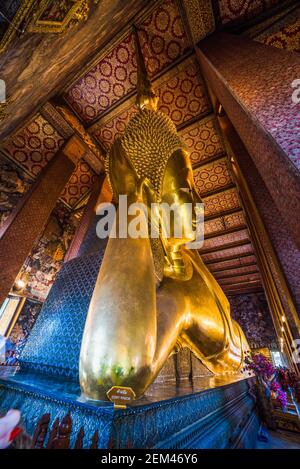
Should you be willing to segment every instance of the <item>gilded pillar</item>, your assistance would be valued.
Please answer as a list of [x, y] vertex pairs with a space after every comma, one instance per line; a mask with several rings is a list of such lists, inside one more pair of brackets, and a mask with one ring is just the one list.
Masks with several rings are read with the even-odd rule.
[[75, 167], [75, 162], [68, 158], [64, 151], [59, 151], [42, 172], [35, 183], [30, 190], [23, 198], [10, 215], [5, 222], [0, 233], [0, 260], [1, 264], [0, 275], [0, 304], [4, 301], [13, 285], [16, 278], [21, 268], [32, 248], [37, 238], [42, 232], [53, 209], [65, 185], [69, 179]]

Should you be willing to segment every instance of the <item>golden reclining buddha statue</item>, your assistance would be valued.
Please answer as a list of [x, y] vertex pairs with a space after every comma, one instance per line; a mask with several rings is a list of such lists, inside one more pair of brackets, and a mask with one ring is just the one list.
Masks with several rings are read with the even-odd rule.
[[[105, 398], [108, 390], [114, 386], [131, 387], [137, 397], [141, 396], [155, 379], [170, 355], [182, 347], [188, 347], [203, 364], [216, 375], [239, 373], [243, 367], [245, 353], [249, 350], [246, 338], [238, 324], [231, 318], [229, 303], [222, 289], [204, 264], [197, 250], [188, 248], [187, 244], [195, 239], [196, 210], [193, 210], [193, 224], [187, 223], [186, 204], [191, 203], [193, 208], [201, 201], [195, 187], [189, 156], [170, 118], [157, 110], [158, 99], [147, 76], [139, 44], [137, 40], [138, 79], [137, 113], [130, 121], [123, 136], [114, 142], [107, 161], [107, 172], [115, 200], [120, 195], [127, 195], [129, 203], [142, 201], [148, 208], [152, 202], [178, 205], [183, 229], [181, 238], [174, 234], [165, 239], [162, 235], [157, 239], [145, 238], [109, 238], [90, 304], [83, 337], [80, 356], [80, 383], [83, 395], [89, 399], [100, 400]], [[117, 211], [116, 224], [119, 220]], [[132, 220], [129, 214], [128, 223]]]

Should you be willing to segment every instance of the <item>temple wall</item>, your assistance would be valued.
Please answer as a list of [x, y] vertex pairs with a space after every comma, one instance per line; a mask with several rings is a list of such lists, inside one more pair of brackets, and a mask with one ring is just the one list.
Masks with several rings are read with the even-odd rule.
[[2, 225], [18, 202], [27, 191], [32, 183], [32, 179], [26, 175], [26, 173], [20, 169], [17, 165], [13, 163], [7, 158], [4, 155], [0, 154], [0, 225]]
[[15, 324], [9, 337], [9, 341], [7, 349], [8, 354], [10, 359], [17, 359], [20, 354], [33, 327], [41, 310], [42, 304], [41, 302], [27, 299]]
[[276, 333], [273, 324], [271, 316], [265, 296], [264, 291], [252, 293], [235, 295], [228, 297], [231, 307], [231, 312], [232, 316], [239, 324], [243, 330], [249, 343], [251, 349], [268, 348], [277, 349]]
[[37, 241], [31, 252], [27, 258], [19, 274], [26, 284], [25, 289], [23, 293], [27, 296], [43, 301], [45, 300], [54, 282], [57, 273], [62, 266], [64, 257], [74, 235], [77, 226], [80, 220], [80, 216], [75, 216], [74, 212], [59, 200], [50, 216], [50, 218], [42, 235]]

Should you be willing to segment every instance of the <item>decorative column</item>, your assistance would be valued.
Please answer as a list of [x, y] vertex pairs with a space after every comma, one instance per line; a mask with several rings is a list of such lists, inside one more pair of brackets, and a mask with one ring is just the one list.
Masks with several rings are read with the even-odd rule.
[[300, 104], [293, 103], [292, 96], [295, 90], [291, 84], [300, 77], [300, 55], [264, 45], [247, 38], [223, 33], [217, 33], [202, 41], [196, 48], [199, 61], [208, 85], [223, 106], [229, 118], [243, 142], [266, 187], [295, 243], [300, 247], [300, 182], [299, 137], [300, 131], [299, 108]]
[[65, 185], [69, 179], [75, 167], [76, 161], [70, 160], [64, 151], [59, 151], [41, 173], [36, 181], [29, 191], [23, 198], [7, 219], [0, 232], [0, 259], [1, 263], [0, 276], [0, 304], [4, 301], [13, 285], [16, 278], [21, 268], [32, 248], [37, 238], [42, 232], [53, 209]]
[[101, 174], [96, 180], [93, 185], [89, 199], [87, 204], [70, 246], [63, 262], [67, 262], [77, 257], [79, 254], [82, 243], [95, 216], [95, 210], [97, 201], [105, 178], [105, 174]]
[[[233, 176], [236, 181], [239, 194], [245, 213], [247, 224], [255, 251], [267, 300], [279, 342], [288, 359], [290, 365], [298, 373], [300, 369], [293, 361], [293, 346], [294, 340], [299, 338], [300, 332], [300, 321], [289, 286], [288, 279], [292, 283], [295, 294], [299, 290], [297, 276], [293, 275], [293, 263], [298, 261], [290, 257], [297, 255], [296, 248], [288, 242], [287, 252], [291, 268], [286, 271], [288, 278], [284, 274], [280, 261], [285, 259], [278, 258], [273, 246], [278, 247], [276, 236], [283, 237], [282, 228], [278, 227], [279, 231], [268, 233], [265, 227], [261, 214], [267, 219], [266, 212], [273, 218], [275, 209], [276, 221], [280, 223], [280, 214], [276, 212], [276, 207], [258, 174], [243, 144], [225, 113], [221, 112], [217, 117], [229, 157], [229, 162]], [[285, 254], [285, 248], [280, 254]]]

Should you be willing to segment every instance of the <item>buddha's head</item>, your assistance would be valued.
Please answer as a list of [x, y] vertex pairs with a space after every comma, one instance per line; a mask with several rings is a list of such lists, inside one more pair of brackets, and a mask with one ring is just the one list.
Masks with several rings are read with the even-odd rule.
[[[150, 207], [151, 203], [165, 204], [170, 208], [171, 214], [168, 221], [168, 229], [164, 231], [165, 225], [165, 220], [163, 216], [160, 217], [160, 240], [151, 239], [151, 243], [157, 276], [161, 279], [167, 263], [178, 257], [178, 253], [184, 245], [195, 240], [195, 231], [198, 215], [196, 209], [201, 200], [195, 188], [192, 169], [188, 153], [183, 143], [177, 133], [176, 128], [170, 118], [161, 112], [145, 108], [139, 111], [130, 121], [122, 138], [116, 141], [108, 158], [107, 171], [116, 201], [120, 194], [130, 196], [136, 189], [137, 181], [144, 181], [143, 202]], [[172, 206], [177, 208], [172, 213]], [[182, 232], [177, 232], [179, 227]]]

